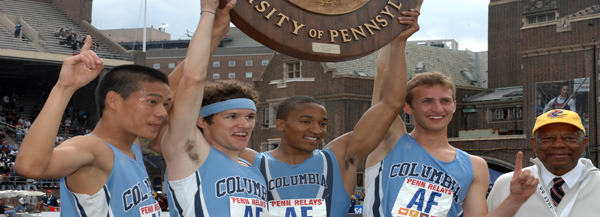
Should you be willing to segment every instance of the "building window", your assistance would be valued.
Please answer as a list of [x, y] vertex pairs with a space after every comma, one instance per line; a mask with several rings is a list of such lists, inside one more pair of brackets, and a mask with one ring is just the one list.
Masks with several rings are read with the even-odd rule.
[[276, 140], [278, 141], [273, 141], [270, 139], [269, 138], [269, 142], [261, 143], [260, 151], [263, 152], [270, 151], [276, 149], [279, 145], [280, 139]]
[[153, 66], [154, 69], [160, 69], [160, 63], [154, 63]]
[[493, 114], [493, 120], [497, 121], [501, 121], [506, 119], [506, 113], [505, 109], [500, 108], [498, 109], [494, 109]]
[[267, 66], [269, 62], [269, 60], [262, 60], [262, 66]]
[[510, 111], [509, 118], [511, 120], [522, 120], [522, 108], [520, 108], [516, 107], [518, 108], [512, 108], [508, 110]]
[[554, 21], [556, 18], [555, 12], [551, 12], [549, 13], [530, 15], [526, 17], [527, 23], [528, 24], [542, 23], [552, 21]]
[[266, 150], [264, 151], [270, 151], [276, 149], [278, 146], [278, 144], [267, 144], [265, 148]]
[[252, 78], [253, 74], [252, 76], [252, 72], [246, 72], [245, 75], [246, 78]]
[[252, 66], [253, 65], [253, 61], [251, 60], [246, 60], [246, 66]]
[[522, 108], [518, 107], [512, 107], [508, 108], [496, 108], [491, 110], [492, 112], [492, 120], [495, 121], [508, 121], [521, 120], [523, 119], [522, 112]]
[[276, 114], [276, 110], [279, 103], [270, 103], [269, 106], [270, 107], [262, 108], [261, 115], [262, 116], [261, 121], [263, 126], [269, 128], [273, 128], [275, 127], [275, 123], [276, 117], [275, 119]]
[[415, 66], [415, 73], [420, 73], [425, 72], [425, 66], [424, 62], [417, 62]]
[[213, 67], [220, 67], [220, 61], [213, 61]]
[[294, 61], [296, 62], [291, 62], [285, 63], [285, 70], [284, 68], [285, 74], [285, 78], [299, 78], [301, 77], [300, 68], [300, 61]]
[[235, 67], [236, 65], [236, 61], [229, 61], [229, 67]]
[[168, 66], [169, 69], [174, 69], [175, 67], [175, 63], [169, 63]]
[[412, 120], [412, 116], [408, 114], [404, 114], [404, 123], [408, 125], [411, 125], [413, 123]]
[[220, 73], [213, 73], [213, 79], [216, 79], [214, 80], [219, 79], [220, 79]]
[[228, 78], [232, 79], [235, 78], [235, 73], [234, 72], [230, 72], [228, 75]]

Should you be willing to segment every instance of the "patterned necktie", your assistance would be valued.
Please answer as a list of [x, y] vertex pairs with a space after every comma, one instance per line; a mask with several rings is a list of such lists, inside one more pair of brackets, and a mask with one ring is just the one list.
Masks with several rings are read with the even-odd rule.
[[557, 177], [553, 179], [553, 186], [551, 190], [551, 197], [553, 202], [555, 206], [559, 206], [558, 205], [562, 199], [565, 193], [564, 192], [562, 186], [565, 182], [561, 177]]

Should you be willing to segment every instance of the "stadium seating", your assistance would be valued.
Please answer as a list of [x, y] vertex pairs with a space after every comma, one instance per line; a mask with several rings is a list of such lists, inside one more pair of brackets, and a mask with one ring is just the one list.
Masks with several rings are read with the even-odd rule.
[[0, 26], [0, 48], [5, 49], [23, 50], [26, 51], [40, 51], [35, 46], [30, 43], [26, 41], [22, 41], [18, 38], [15, 38], [13, 33], [8, 31], [8, 30], [1, 25]]
[[[0, 48], [34, 51], [53, 53], [58, 54], [71, 55], [73, 51], [70, 46], [60, 45], [59, 38], [53, 36], [54, 28], [61, 28], [70, 27], [76, 30], [76, 34], [81, 34], [88, 35], [85, 31], [67, 16], [52, 4], [26, 0], [0, 0], [4, 13], [12, 15], [20, 16], [44, 38], [40, 42], [41, 47], [37, 48], [29, 42], [22, 42], [16, 39], [10, 40], [7, 38], [14, 37], [13, 33], [8, 32], [5, 28], [0, 27]], [[128, 55], [122, 55], [111, 52], [106, 46], [100, 45], [96, 52], [101, 58], [112, 59], [130, 60], [133, 58]]]

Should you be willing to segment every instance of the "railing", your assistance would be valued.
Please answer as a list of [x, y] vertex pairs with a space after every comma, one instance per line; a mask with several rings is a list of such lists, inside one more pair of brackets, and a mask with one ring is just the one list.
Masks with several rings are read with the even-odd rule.
[[41, 188], [47, 189], [48, 188], [58, 188], [60, 185], [60, 179], [51, 180], [41, 179], [35, 180], [31, 179], [27, 179], [21, 176], [16, 175], [8, 177], [3, 176], [0, 184], [2, 190], [34, 190], [36, 191]]
[[18, 16], [7, 14], [0, 10], [0, 24], [4, 26], [9, 31], [14, 33], [16, 29], [15, 26], [15, 22], [21, 23], [22, 27], [22, 29], [21, 34], [36, 44], [39, 40], [43, 40], [43, 37], [20, 16]]

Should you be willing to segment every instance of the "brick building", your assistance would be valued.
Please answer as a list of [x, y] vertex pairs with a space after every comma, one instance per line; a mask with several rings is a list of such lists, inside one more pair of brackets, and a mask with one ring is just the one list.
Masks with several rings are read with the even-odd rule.
[[[253, 40], [235, 27], [231, 27], [230, 31], [222, 40], [219, 46], [209, 61], [207, 81], [211, 81], [227, 79], [235, 79], [252, 85], [252, 79], [259, 77], [263, 70], [265, 69], [274, 53], [274, 51]], [[144, 65], [157, 69], [167, 74], [171, 72], [179, 62], [183, 60], [187, 52], [187, 47], [189, 44], [189, 40], [165, 40], [148, 42], [145, 61]], [[141, 49], [141, 42], [124, 41], [122, 44], [125, 48], [137, 50]]]
[[[473, 92], [465, 96], [464, 100], [459, 103], [451, 126], [462, 130], [462, 135], [452, 139], [452, 144], [474, 154], [483, 156], [491, 167], [501, 171], [511, 169], [516, 150], [525, 151], [525, 158], [534, 157], [529, 140], [536, 116], [542, 113], [542, 109], [551, 98], [556, 96], [559, 88], [564, 85], [568, 86], [577, 104], [577, 110], [587, 127], [590, 140], [588, 153], [593, 162], [598, 162], [598, 144], [597, 125], [598, 119], [596, 82], [589, 81], [597, 81], [599, 44], [597, 40], [600, 36], [600, 2], [596, 0], [540, 0], [536, 1], [524, 0], [491, 0], [489, 7], [489, 90], [482, 92]], [[550, 86], [553, 93], [544, 92], [545, 86]], [[531, 165], [526, 159], [525, 164]]]

